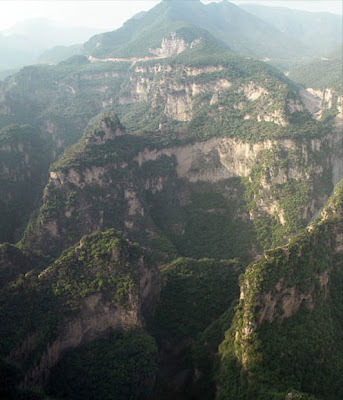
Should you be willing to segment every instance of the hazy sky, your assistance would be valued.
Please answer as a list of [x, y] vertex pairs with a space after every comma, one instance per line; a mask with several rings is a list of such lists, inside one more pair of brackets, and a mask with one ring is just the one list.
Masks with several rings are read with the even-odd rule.
[[[63, 22], [68, 25], [85, 26], [106, 30], [115, 29], [119, 27], [129, 18], [136, 13], [143, 10], [148, 10], [158, 3], [160, 0], [97, 0], [31, 0], [0, 0], [0, 30], [6, 29], [18, 22], [26, 19], [37, 18], [47, 18]], [[325, 11], [343, 15], [342, 4], [342, 0], [265, 0], [261, 1], [251, 0], [252, 1], [232, 0], [234, 4], [251, 3], [301, 9], [309, 11]], [[204, 3], [212, 1], [210, 0], [203, 0]]]

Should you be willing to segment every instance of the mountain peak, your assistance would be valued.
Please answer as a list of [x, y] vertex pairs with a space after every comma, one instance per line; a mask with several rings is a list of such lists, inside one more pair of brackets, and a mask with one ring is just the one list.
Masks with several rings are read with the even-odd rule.
[[86, 143], [95, 144], [103, 144], [110, 140], [112, 140], [116, 137], [125, 134], [125, 128], [121, 124], [116, 114], [112, 112], [104, 112], [93, 122], [93, 126], [88, 132], [87, 136]]
[[[301, 51], [302, 56], [307, 51], [302, 45], [263, 21], [226, 0], [216, 3], [203, 4], [200, 0], [163, 0], [149, 11], [128, 21], [118, 30], [93, 37], [84, 46], [85, 55], [100, 59], [113, 58], [123, 58], [127, 59], [152, 57], [151, 49], [159, 48], [162, 40], [167, 37], [173, 32], [179, 33], [179, 35], [188, 43], [205, 36], [203, 31], [207, 31], [207, 35], [211, 35], [210, 41], [223, 43], [234, 52], [259, 58], [265, 58], [292, 57]], [[188, 28], [187, 33], [180, 31]]]

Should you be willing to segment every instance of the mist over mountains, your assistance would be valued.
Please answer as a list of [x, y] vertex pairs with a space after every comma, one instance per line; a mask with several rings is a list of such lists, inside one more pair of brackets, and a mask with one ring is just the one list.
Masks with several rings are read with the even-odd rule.
[[242, 4], [241, 8], [261, 19], [292, 38], [304, 44], [311, 52], [313, 56], [320, 56], [324, 57], [330, 50], [338, 46], [342, 41], [342, 16], [333, 14], [318, 12], [314, 13], [298, 10], [293, 10], [289, 8], [273, 7], [260, 6], [256, 4]]
[[56, 46], [65, 46], [81, 44], [95, 34], [99, 32], [97, 29], [84, 27], [71, 27], [58, 22], [42, 18], [38, 18], [19, 22], [9, 29], [0, 31], [0, 70], [17, 69], [23, 66], [37, 63], [42, 52]]
[[[108, 54], [120, 54], [120, 43], [132, 42], [134, 52], [140, 47], [139, 40], [143, 43], [154, 30], [154, 26], [165, 29], [174, 23], [198, 26], [208, 31], [217, 39], [224, 43], [234, 52], [266, 60], [283, 69], [324, 56], [339, 43], [342, 36], [342, 25], [339, 16], [327, 13], [314, 13], [284, 8], [268, 7], [252, 4], [237, 6], [227, 1], [205, 4], [197, 0], [182, 2], [182, 8], [173, 6], [174, 2], [164, 0], [151, 11], [138, 13], [128, 21], [115, 33], [108, 33], [103, 36], [96, 36], [90, 41], [86, 41], [92, 36], [100, 32], [96, 28], [70, 27], [57, 22], [41, 18], [23, 21], [8, 29], [0, 32], [0, 78], [23, 66], [38, 63], [57, 63], [73, 55], [84, 53], [88, 54], [92, 46], [91, 42], [108, 40], [117, 47], [107, 49]], [[99, 49], [93, 50], [94, 54], [105, 54], [102, 43]], [[134, 42], [138, 40], [136, 49]]]
[[[97, 33], [77, 44], [71, 44], [83, 31], [72, 37], [70, 29], [62, 30], [64, 43], [36, 54], [36, 64], [24, 66], [0, 81], [0, 356], [0, 399], [13, 400], [342, 400], [343, 392], [343, 99], [341, 27], [335, 15], [307, 13], [256, 6], [249, 12], [226, 1], [206, 5], [199, 1], [164, 0], [148, 11], [139, 13], [113, 32]], [[38, 26], [23, 27], [42, 48], [56, 38], [57, 28], [49, 25], [51, 38], [39, 41]], [[23, 36], [8, 36], [13, 42], [12, 53], [22, 57]]]

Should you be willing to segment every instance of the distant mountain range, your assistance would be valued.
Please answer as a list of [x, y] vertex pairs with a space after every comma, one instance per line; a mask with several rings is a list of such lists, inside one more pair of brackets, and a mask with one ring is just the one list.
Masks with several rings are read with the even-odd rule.
[[216, 3], [203, 4], [200, 0], [183, 2], [177, 1], [164, 0], [148, 12], [139, 13], [128, 21], [118, 30], [94, 36], [84, 46], [84, 53], [97, 58], [120, 57], [144, 56], [151, 55], [148, 44], [159, 43], [167, 31], [183, 29], [187, 27], [199, 27], [206, 30], [216, 39], [236, 53], [249, 56], [271, 62], [275, 65], [286, 68], [290, 65], [305, 62], [314, 57], [322, 57], [326, 52], [339, 44], [342, 36], [342, 24], [339, 16], [327, 13], [312, 13], [284, 8], [264, 7], [252, 5], [239, 7], [227, 1]]
[[19, 68], [26, 65], [37, 63], [39, 55], [46, 50], [58, 45], [63, 46], [67, 46], [74, 45], [78, 43], [82, 43], [88, 39], [93, 35], [100, 32], [101, 30], [87, 27], [74, 27], [65, 25], [55, 21], [40, 18], [27, 20], [20, 22], [8, 29], [0, 32], [0, 70]]
[[191, 33], [195, 28], [204, 30], [203, 35], [212, 35], [212, 39], [231, 49], [232, 52], [264, 60], [286, 70], [315, 58], [320, 58], [333, 48], [338, 46], [342, 37], [342, 25], [340, 16], [328, 13], [314, 13], [284, 8], [259, 6], [255, 4], [243, 5], [239, 7], [226, 0], [219, 3], [204, 4], [199, 0], [181, 2], [177, 0], [163, 0], [148, 12], [140, 12], [129, 20], [120, 28], [112, 32], [100, 33], [98, 29], [83, 27], [70, 27], [47, 19], [34, 19], [21, 22], [9, 29], [0, 33], [0, 79], [25, 65], [37, 63], [57, 63], [76, 54], [83, 54], [97, 58], [121, 57], [125, 58], [151, 55], [149, 46], [156, 47], [169, 31], [179, 32], [187, 30], [187, 35], [196, 37], [198, 33]]
[[338, 46], [342, 41], [342, 16], [329, 13], [319, 12], [310, 12], [279, 7], [262, 6], [255, 4], [243, 4], [241, 8], [259, 18], [290, 37], [306, 46], [314, 57], [323, 56], [331, 49]]

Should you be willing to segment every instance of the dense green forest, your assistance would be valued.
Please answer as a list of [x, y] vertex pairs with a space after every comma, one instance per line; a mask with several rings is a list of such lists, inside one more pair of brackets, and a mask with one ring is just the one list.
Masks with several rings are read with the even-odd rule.
[[249, 5], [243, 9], [228, 2], [204, 4], [200, 1], [162, 1], [147, 12], [139, 13], [115, 31], [96, 35], [82, 45], [55, 47], [41, 56], [48, 64], [27, 66], [0, 81], [0, 314], [0, 398], [6, 400], [119, 399], [148, 400], [341, 400], [343, 383], [343, 298], [343, 223], [342, 60], [336, 48], [340, 30], [335, 16], [318, 14], [320, 23], [314, 25], [313, 13]]
[[290, 71], [290, 78], [296, 82], [301, 84], [308, 88], [320, 89], [323, 90], [327, 88], [335, 88], [339, 93], [343, 93], [342, 74], [342, 53], [339, 57], [329, 59], [319, 60], [299, 67]]

